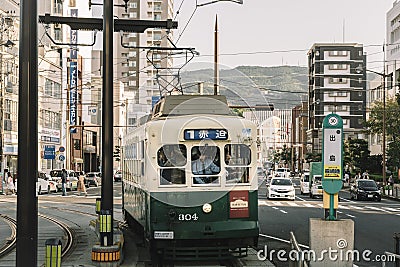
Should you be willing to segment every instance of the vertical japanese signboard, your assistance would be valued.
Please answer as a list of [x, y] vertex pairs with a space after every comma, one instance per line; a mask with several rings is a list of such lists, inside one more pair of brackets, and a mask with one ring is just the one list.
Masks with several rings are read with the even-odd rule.
[[323, 153], [322, 157], [323, 167], [323, 179], [322, 184], [325, 192], [330, 194], [334, 194], [338, 193], [342, 186], [343, 165], [343, 161], [342, 157], [343, 153], [343, 120], [339, 115], [335, 114], [329, 114], [324, 118], [323, 123]]
[[[69, 96], [70, 118], [70, 126], [74, 126], [77, 125], [77, 80], [78, 76], [77, 61], [77, 46], [76, 46], [78, 38], [77, 30], [70, 30], [70, 40], [71, 44], [70, 51], [70, 89]], [[71, 9], [71, 17], [78, 17], [78, 9]], [[72, 133], [76, 133], [76, 128], [71, 127], [70, 132]]]

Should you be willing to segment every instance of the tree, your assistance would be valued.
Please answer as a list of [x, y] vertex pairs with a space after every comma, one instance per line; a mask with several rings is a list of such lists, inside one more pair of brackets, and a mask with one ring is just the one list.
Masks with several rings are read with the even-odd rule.
[[[387, 165], [390, 170], [395, 171], [399, 169], [400, 163], [399, 153], [400, 143], [400, 115], [400, 104], [399, 106], [400, 99], [397, 95], [396, 98], [389, 99], [386, 103], [385, 108], [385, 127], [388, 143], [388, 148], [386, 151], [387, 161]], [[369, 120], [366, 123], [368, 133], [377, 134], [382, 134], [383, 124], [383, 102], [376, 101], [371, 111]]]
[[368, 149], [368, 143], [366, 140], [360, 139], [350, 139], [344, 142], [344, 166], [349, 165], [349, 168], [350, 167], [362, 170], [366, 170], [368, 165], [369, 160], [370, 152]]

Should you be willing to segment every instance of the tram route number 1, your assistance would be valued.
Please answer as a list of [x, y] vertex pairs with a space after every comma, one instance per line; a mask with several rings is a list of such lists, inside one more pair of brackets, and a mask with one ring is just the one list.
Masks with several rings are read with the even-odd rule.
[[195, 214], [179, 214], [178, 216], [178, 220], [181, 221], [185, 221], [198, 220], [198, 218], [197, 213], [193, 213]]

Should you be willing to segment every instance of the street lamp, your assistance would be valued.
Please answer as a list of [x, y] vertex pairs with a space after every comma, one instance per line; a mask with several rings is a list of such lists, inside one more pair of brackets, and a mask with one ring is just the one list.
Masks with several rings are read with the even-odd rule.
[[382, 123], [382, 154], [383, 159], [382, 166], [382, 170], [383, 184], [386, 185], [386, 78], [391, 76], [391, 74], [386, 74], [385, 69], [385, 67], [383, 73], [378, 72], [371, 70], [365, 69], [361, 66], [359, 64], [359, 66], [355, 68], [356, 73], [360, 73], [364, 70], [378, 75], [382, 77], [383, 100], [383, 104]]

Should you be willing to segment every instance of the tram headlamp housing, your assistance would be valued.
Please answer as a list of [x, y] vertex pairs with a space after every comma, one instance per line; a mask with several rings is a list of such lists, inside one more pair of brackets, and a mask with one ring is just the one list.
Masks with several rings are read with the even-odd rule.
[[212, 211], [212, 207], [211, 204], [207, 203], [203, 205], [202, 209], [204, 213], [210, 213]]

